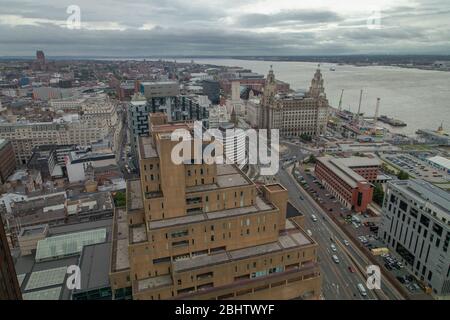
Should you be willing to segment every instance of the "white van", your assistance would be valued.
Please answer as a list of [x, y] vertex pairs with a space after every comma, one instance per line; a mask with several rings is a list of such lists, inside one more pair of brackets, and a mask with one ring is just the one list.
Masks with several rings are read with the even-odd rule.
[[358, 285], [357, 286], [359, 291], [361, 295], [365, 297], [367, 294], [367, 293], [365, 289], [365, 288], [362, 283], [358, 283]]
[[313, 214], [311, 215], [312, 221], [316, 222], [317, 221], [317, 217]]

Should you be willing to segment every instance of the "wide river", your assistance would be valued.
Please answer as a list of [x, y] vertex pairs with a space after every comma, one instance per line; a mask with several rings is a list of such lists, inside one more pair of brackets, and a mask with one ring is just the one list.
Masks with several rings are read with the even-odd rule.
[[[414, 135], [415, 131], [422, 128], [436, 129], [443, 121], [445, 130], [450, 133], [450, 72], [430, 71], [392, 67], [375, 66], [365, 67], [359, 67], [348, 65], [333, 65], [324, 63], [321, 67], [325, 82], [325, 91], [331, 105], [337, 107], [342, 88], [344, 89], [343, 108], [357, 113], [360, 92], [363, 88], [363, 97], [361, 111], [367, 116], [373, 116], [375, 112], [376, 99], [381, 97], [380, 110], [380, 115], [387, 115], [401, 120], [407, 123], [407, 127], [401, 128], [395, 128], [385, 125], [392, 131], [410, 135]], [[266, 75], [272, 64], [276, 78], [289, 83], [292, 89], [307, 89], [317, 67], [317, 63], [299, 62], [280, 62], [226, 59], [193, 59], [197, 63], [227, 66], [238, 66], [250, 69], [258, 73]], [[331, 71], [329, 67], [335, 67], [336, 71]]]

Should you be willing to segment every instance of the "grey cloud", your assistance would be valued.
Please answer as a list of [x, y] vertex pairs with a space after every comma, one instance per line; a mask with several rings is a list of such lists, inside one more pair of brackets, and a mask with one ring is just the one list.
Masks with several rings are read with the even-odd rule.
[[238, 18], [237, 24], [242, 27], [262, 27], [277, 26], [293, 24], [313, 24], [340, 21], [342, 18], [337, 13], [330, 11], [304, 10], [296, 10], [294, 11], [284, 11], [274, 14], [249, 14], [243, 15]]

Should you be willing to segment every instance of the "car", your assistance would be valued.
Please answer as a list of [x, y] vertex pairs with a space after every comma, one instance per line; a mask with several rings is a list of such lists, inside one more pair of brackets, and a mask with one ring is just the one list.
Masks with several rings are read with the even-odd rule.
[[311, 238], [312, 234], [311, 230], [307, 229], [307, 233]]
[[304, 199], [300, 194], [299, 198], [300, 200], [304, 200]]
[[311, 218], [313, 222], [317, 222], [317, 217], [313, 214], [312, 213]]
[[358, 285], [357, 286], [360, 293], [364, 298], [367, 294], [367, 293], [363, 285], [364, 284], [358, 283]]
[[336, 246], [333, 244], [330, 245], [330, 246], [333, 252], [336, 252], [337, 250]]
[[386, 268], [387, 269], [390, 271], [394, 270], [393, 269], [390, 264], [386, 263], [384, 265]]
[[348, 266], [348, 268], [349, 272], [354, 273], [355, 273], [355, 271], [353, 267], [352, 266]]
[[345, 246], [349, 246], [349, 244], [350, 244], [348, 240], [344, 239], [343, 241]]
[[332, 255], [332, 258], [334, 262], [338, 264], [340, 262], [338, 257], [336, 256], [338, 255]]

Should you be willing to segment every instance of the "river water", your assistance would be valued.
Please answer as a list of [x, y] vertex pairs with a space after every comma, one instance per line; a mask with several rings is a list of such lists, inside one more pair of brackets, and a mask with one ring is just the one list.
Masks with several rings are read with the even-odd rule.
[[[388, 125], [384, 125], [392, 131], [406, 134], [413, 135], [417, 129], [436, 129], [443, 121], [444, 127], [449, 133], [450, 121], [450, 72], [433, 71], [379, 66], [359, 67], [347, 65], [320, 64], [325, 83], [325, 91], [331, 105], [337, 107], [342, 88], [344, 89], [343, 102], [343, 108], [357, 113], [360, 92], [363, 88], [363, 96], [361, 110], [367, 116], [373, 116], [375, 112], [376, 99], [381, 97], [380, 110], [380, 115], [387, 115], [401, 120], [407, 123], [407, 127], [399, 128], [393, 128]], [[317, 63], [299, 62], [277, 62], [227, 59], [193, 59], [197, 63], [212, 64], [226, 66], [238, 66], [251, 69], [255, 72], [266, 75], [272, 64], [276, 78], [289, 83], [292, 89], [307, 89], [317, 67]], [[329, 67], [335, 67], [336, 71], [331, 71]]]

